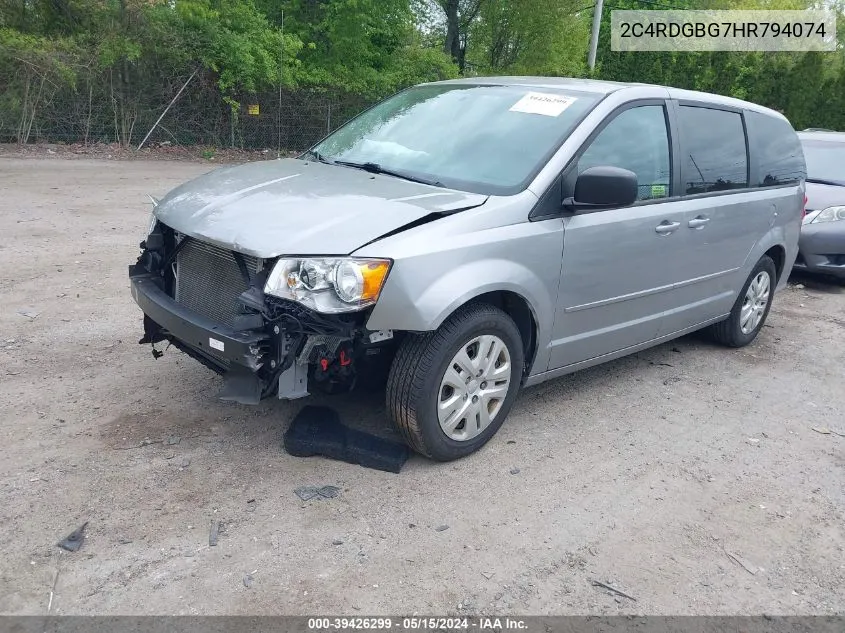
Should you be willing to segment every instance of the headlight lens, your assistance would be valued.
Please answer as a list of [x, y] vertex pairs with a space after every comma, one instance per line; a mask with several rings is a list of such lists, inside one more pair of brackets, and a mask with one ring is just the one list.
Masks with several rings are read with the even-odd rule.
[[811, 223], [816, 223], [845, 220], [845, 206], [833, 206], [824, 209], [816, 214], [811, 221]]
[[359, 267], [356, 263], [347, 261], [342, 261], [334, 268], [334, 288], [339, 298], [346, 303], [356, 302], [364, 296], [364, 277]]
[[377, 301], [391, 264], [390, 260], [357, 258], [283, 258], [276, 263], [265, 284], [265, 293], [294, 301], [322, 313], [335, 313], [356, 311], [373, 304]]

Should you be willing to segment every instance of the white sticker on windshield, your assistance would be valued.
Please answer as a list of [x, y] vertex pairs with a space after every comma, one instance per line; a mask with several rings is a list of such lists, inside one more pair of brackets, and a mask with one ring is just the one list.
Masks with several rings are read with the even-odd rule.
[[576, 101], [576, 97], [571, 97], [546, 93], [529, 92], [510, 108], [510, 111], [544, 115], [554, 117], [558, 116], [573, 103]]

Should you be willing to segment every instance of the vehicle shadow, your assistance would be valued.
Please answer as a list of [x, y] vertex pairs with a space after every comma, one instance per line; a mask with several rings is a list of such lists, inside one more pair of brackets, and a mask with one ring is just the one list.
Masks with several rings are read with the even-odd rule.
[[845, 293], [845, 279], [841, 279], [833, 276], [812, 274], [801, 271], [793, 270], [791, 273], [788, 281], [791, 286], [802, 285], [806, 288], [812, 290], [832, 294], [840, 294]]

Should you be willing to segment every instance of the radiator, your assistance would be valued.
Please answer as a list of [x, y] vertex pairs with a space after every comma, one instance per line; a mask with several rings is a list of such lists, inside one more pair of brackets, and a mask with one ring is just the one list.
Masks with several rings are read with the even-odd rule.
[[[176, 259], [176, 271], [175, 300], [185, 307], [218, 323], [231, 327], [237, 314], [243, 312], [238, 298], [249, 286], [232, 252], [223, 248], [186, 237], [187, 242], [179, 249]], [[263, 261], [256, 257], [241, 255], [251, 275], [258, 272], [263, 265]]]

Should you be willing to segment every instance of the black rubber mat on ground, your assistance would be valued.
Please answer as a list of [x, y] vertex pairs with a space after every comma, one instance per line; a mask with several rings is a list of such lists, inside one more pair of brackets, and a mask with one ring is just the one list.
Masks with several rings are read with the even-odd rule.
[[306, 457], [318, 455], [383, 471], [399, 473], [410, 453], [407, 446], [347, 427], [341, 423], [338, 413], [331, 408], [307, 405], [297, 414], [284, 436], [284, 449], [293, 456]]

